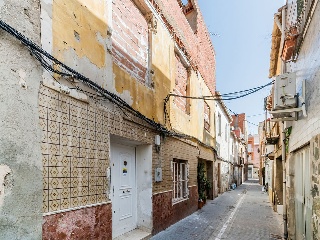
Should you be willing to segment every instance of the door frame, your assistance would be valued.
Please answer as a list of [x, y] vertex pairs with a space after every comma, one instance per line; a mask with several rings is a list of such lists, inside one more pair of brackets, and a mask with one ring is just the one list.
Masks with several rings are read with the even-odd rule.
[[[153, 227], [152, 206], [152, 189], [153, 185], [152, 172], [152, 166], [153, 152], [152, 145], [118, 136], [114, 135], [110, 135], [109, 151], [110, 157], [110, 167], [111, 165], [111, 157], [112, 145], [118, 145], [131, 147], [135, 147], [135, 171], [136, 193], [136, 210], [137, 208], [136, 222], [137, 228], [141, 229], [146, 232], [151, 232]], [[112, 196], [112, 184], [110, 185], [110, 196]], [[111, 183], [112, 183], [112, 172], [111, 171], [110, 176]], [[113, 197], [109, 199], [113, 202]]]

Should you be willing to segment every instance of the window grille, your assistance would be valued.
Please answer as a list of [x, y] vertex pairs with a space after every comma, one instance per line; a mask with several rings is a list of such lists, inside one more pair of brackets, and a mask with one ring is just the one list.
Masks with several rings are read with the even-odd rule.
[[188, 198], [189, 193], [188, 188], [188, 176], [189, 174], [188, 165], [187, 161], [182, 160], [178, 160], [174, 159], [172, 163], [173, 167], [172, 167], [173, 187], [173, 203], [175, 203], [183, 200]]

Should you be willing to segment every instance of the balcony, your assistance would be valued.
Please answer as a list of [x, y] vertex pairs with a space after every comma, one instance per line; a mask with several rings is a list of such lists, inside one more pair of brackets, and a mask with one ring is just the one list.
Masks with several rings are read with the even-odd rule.
[[281, 136], [277, 135], [266, 134], [265, 141], [266, 145], [274, 145], [278, 143], [279, 139], [279, 137]]

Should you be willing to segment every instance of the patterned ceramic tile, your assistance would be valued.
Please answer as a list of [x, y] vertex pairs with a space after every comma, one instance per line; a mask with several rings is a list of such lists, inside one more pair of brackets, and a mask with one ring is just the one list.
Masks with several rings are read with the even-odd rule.
[[48, 131], [51, 132], [59, 133], [59, 123], [57, 122], [48, 120]]
[[61, 119], [61, 123], [65, 124], [69, 124], [70, 119], [69, 118], [69, 114], [64, 112], [61, 113], [60, 121]]
[[70, 134], [71, 132], [69, 129], [69, 125], [67, 124], [61, 123], [60, 130], [60, 134], [68, 135], [72, 135]]
[[45, 143], [48, 142], [48, 132], [46, 131], [41, 131], [41, 142]]
[[60, 153], [62, 156], [66, 156], [71, 157], [72, 155], [72, 147], [66, 146], [61, 145], [60, 148]]
[[66, 167], [70, 169], [71, 159], [70, 157], [64, 156], [65, 157], [61, 157], [61, 165], [60, 163], [61, 166]]
[[57, 111], [53, 109], [49, 109], [48, 112], [48, 120], [49, 118], [51, 122], [52, 121], [58, 122], [59, 118], [58, 114], [59, 115], [58, 111]]
[[83, 180], [79, 177], [75, 177], [71, 178], [71, 187], [75, 188], [79, 188], [77, 187], [81, 186], [81, 180]]
[[48, 97], [47, 96], [43, 94], [39, 94], [39, 105], [45, 107], [47, 107], [48, 101]]
[[71, 185], [71, 178], [67, 177], [69, 178], [63, 178], [61, 179], [61, 183], [63, 190], [64, 191], [65, 191], [69, 193], [70, 193], [70, 189], [69, 189]]
[[77, 147], [72, 147], [72, 151], [71, 149], [72, 153], [72, 156], [78, 157], [79, 155], [79, 151], [81, 150]]
[[70, 119], [70, 125], [72, 126], [79, 127], [80, 123], [80, 120], [78, 116], [72, 116], [71, 114]]
[[93, 130], [88, 129], [87, 135], [89, 139], [93, 140], [94, 142], [96, 139], [96, 132]]
[[70, 106], [70, 110], [68, 111], [70, 111], [70, 115], [75, 116], [80, 116], [80, 114], [81, 108], [73, 106]]
[[97, 186], [97, 190], [102, 189], [104, 189], [100, 187], [103, 186], [103, 179], [105, 178], [101, 177], [97, 177], [96, 179], [96, 183], [98, 187]]
[[49, 212], [60, 210], [60, 201], [56, 200], [51, 200], [53, 201], [49, 201]]
[[79, 128], [79, 136], [83, 138], [87, 138], [88, 132], [88, 130], [83, 128]]
[[70, 201], [70, 199], [68, 198], [64, 199], [61, 199], [61, 209], [66, 209], [71, 207], [70, 204], [71, 206]]
[[52, 110], [56, 110], [56, 112], [59, 108], [59, 100], [52, 98], [48, 98], [48, 100], [47, 104], [49, 111], [50, 109]]
[[96, 194], [99, 194], [97, 195], [102, 194], [105, 192], [105, 188], [104, 190], [103, 186], [97, 186], [96, 190]]
[[71, 176], [70, 171], [70, 167], [62, 167], [61, 170], [61, 175], [63, 178], [70, 177]]
[[79, 151], [79, 157], [82, 158], [86, 158], [88, 155], [88, 149], [82, 148], [80, 148]]
[[55, 155], [59, 155], [59, 149], [60, 151], [59, 146], [58, 144], [48, 144], [48, 149], [49, 153]]
[[79, 193], [79, 188], [78, 187], [72, 188], [71, 189], [71, 196], [70, 194], [71, 198], [76, 197], [78, 197], [80, 192]]
[[58, 133], [49, 132], [48, 135], [48, 143], [56, 144], [60, 144], [60, 138]]
[[70, 137], [69, 146], [75, 147], [79, 147], [79, 139], [80, 138], [76, 137], [72, 136], [74, 137]]
[[77, 178], [79, 176], [79, 172], [78, 168], [72, 168], [71, 171], [71, 177], [73, 178]]
[[48, 130], [48, 121], [49, 120], [45, 119], [40, 118], [39, 121], [39, 125], [41, 130], [46, 131]]
[[70, 132], [69, 132], [71, 136], [75, 137], [79, 137], [79, 131], [78, 127], [70, 126], [69, 129], [70, 127]]
[[79, 138], [80, 148], [85, 149], [89, 146], [88, 141], [86, 138], [82, 138], [83, 135], [79, 135], [81, 136], [80, 140]]
[[42, 210], [44, 213], [49, 211], [49, 208], [48, 201], [43, 201], [42, 208]]
[[88, 196], [82, 196], [84, 197], [79, 197], [80, 204], [83, 206], [88, 205], [89, 204], [89, 200]]
[[80, 204], [78, 198], [79, 197], [72, 197], [71, 200], [71, 204], [70, 205], [71, 207], [75, 207], [80, 206]]
[[105, 194], [101, 194], [97, 195], [97, 202], [106, 202], [106, 198]]
[[[60, 181], [59, 181], [60, 179], [56, 177], [49, 177], [48, 179], [49, 185], [49, 189], [58, 189], [56, 188], [60, 187]], [[49, 198], [51, 201], [51, 196]]]
[[81, 187], [80, 194], [82, 196], [87, 196], [89, 193], [89, 188], [87, 187]]
[[80, 183], [81, 186], [84, 187], [89, 186], [89, 182], [88, 178], [81, 178]]
[[68, 188], [64, 188], [66, 189], [61, 189], [60, 193], [60, 197], [61, 199], [65, 199], [70, 198], [70, 189]]
[[44, 178], [43, 181], [43, 189], [49, 189], [49, 179], [48, 178]]
[[89, 200], [88, 204], [93, 204], [97, 203], [96, 199], [96, 195], [91, 195], [89, 196]]
[[48, 167], [43, 167], [42, 171], [43, 177], [44, 179], [49, 177], [49, 172]]
[[48, 199], [49, 194], [49, 190], [45, 189], [43, 191], [43, 201], [47, 203], [48, 203], [49, 197]]
[[[43, 211], [46, 212], [92, 204], [106, 200], [105, 194], [106, 186], [105, 173], [108, 162], [108, 145], [109, 143], [108, 134], [102, 134], [108, 130], [105, 123], [108, 119], [108, 113], [101, 113], [84, 103], [71, 98], [49, 89], [42, 88], [39, 98], [39, 117], [40, 115], [39, 123], [43, 132], [41, 148], [43, 155], [43, 183], [44, 193]], [[48, 96], [43, 94], [45, 91]]]
[[94, 194], [96, 191], [96, 187], [95, 189], [96, 185], [96, 178], [95, 177], [91, 177], [90, 175], [89, 180], [89, 184], [90, 188], [94, 188]]
[[64, 101], [61, 101], [60, 104], [60, 108], [61, 112], [69, 115], [69, 103]]
[[46, 167], [49, 165], [49, 155], [42, 155], [42, 164], [45, 168]]
[[49, 118], [48, 117], [48, 111], [47, 107], [41, 106], [40, 104], [39, 109], [39, 117], [45, 119]]

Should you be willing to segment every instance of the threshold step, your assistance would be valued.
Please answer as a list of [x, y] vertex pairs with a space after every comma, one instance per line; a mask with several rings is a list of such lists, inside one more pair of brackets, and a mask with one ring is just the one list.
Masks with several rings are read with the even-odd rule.
[[151, 233], [149, 232], [147, 232], [137, 228], [131, 231], [117, 237], [112, 240], [129, 240], [127, 239], [134, 240], [147, 240], [151, 238]]

